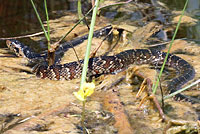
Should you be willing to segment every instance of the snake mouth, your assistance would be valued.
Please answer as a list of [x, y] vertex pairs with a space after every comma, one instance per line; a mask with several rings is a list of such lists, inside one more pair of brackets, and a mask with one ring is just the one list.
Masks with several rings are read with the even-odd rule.
[[12, 42], [10, 40], [6, 40], [6, 44], [10, 44]]
[[17, 56], [22, 57], [23, 55], [23, 53], [21, 49], [22, 47], [21, 48], [17, 42], [16, 41], [18, 40], [13, 40], [15, 39], [11, 40], [13, 39], [9, 40], [6, 40], [6, 46], [7, 44], [8, 48], [10, 48], [10, 50], [14, 52]]
[[11, 51], [15, 52], [15, 47], [13, 41], [9, 40], [6, 40], [6, 44]]
[[13, 48], [11, 47], [12, 45], [12, 41], [8, 40], [6, 40], [6, 45], [11, 49]]

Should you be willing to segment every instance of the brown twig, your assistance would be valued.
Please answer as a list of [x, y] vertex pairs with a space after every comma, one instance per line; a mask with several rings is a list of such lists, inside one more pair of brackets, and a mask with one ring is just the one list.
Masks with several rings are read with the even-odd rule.
[[142, 103], [143, 103], [145, 99], [150, 98], [148, 99], [152, 99], [153, 102], [158, 110], [161, 117], [164, 122], [165, 120], [165, 118], [164, 113], [159, 103], [159, 102], [156, 97], [152, 92], [152, 83], [151, 79], [147, 78], [145, 78], [144, 74], [142, 74], [138, 71], [140, 70], [136, 70], [134, 74], [144, 79], [144, 80], [141, 87], [139, 88], [142, 88], [142, 86], [146, 85], [145, 88], [147, 92], [148, 96], [149, 97], [144, 98]]
[[128, 118], [126, 114], [125, 113], [124, 107], [123, 106], [120, 101], [119, 97], [117, 96], [116, 92], [110, 91], [109, 90], [106, 94], [106, 96], [104, 98], [104, 107], [108, 110], [113, 114], [115, 119], [115, 123], [114, 125], [118, 130], [118, 134], [133, 134], [134, 132], [128, 120]]
[[27, 35], [17, 36], [13, 37], [1, 38], [0, 39], [1, 40], [3, 40], [16, 39], [24, 38], [36, 36], [43, 34], [44, 32], [43, 31], [41, 32], [35, 33]]
[[[32, 37], [37, 36], [45, 33], [42, 31], [40, 32], [39, 32], [31, 34], [24, 35], [11, 37], [1, 38], [0, 39], [1, 40], [5, 40], [14, 39], [18, 39]], [[50, 30], [50, 32], [51, 32], [62, 29], [65, 29], [63, 27], [61, 28], [55, 28], [57, 29], [55, 30]], [[46, 32], [47, 32], [47, 31], [46, 30]]]
[[90, 58], [95, 57], [96, 54], [99, 49], [102, 45], [103, 43], [107, 38], [113, 31], [113, 29], [112, 29], [101, 42], [97, 48], [91, 53]]
[[55, 50], [59, 47], [60, 43], [72, 30], [79, 24], [80, 24], [80, 22], [84, 20], [85, 17], [92, 11], [94, 7], [92, 7], [85, 15], [84, 17], [83, 15], [83, 18], [78, 21], [73, 27], [73, 28], [68, 31], [60, 40], [51, 45], [51, 49], [48, 50], [51, 52], [55, 52]]

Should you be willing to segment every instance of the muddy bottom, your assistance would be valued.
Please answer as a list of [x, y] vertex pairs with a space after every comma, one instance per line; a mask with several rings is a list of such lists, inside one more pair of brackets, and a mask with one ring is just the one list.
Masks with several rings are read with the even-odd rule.
[[[76, 79], [68, 81], [54, 81], [46, 79], [40, 79], [31, 73], [31, 68], [26, 65], [26, 61], [22, 58], [15, 57], [8, 49], [0, 49], [0, 108], [1, 130], [2, 133], [11, 134], [25, 133], [34, 134], [53, 134], [58, 133], [62, 134], [67, 133], [73, 134], [82, 133], [81, 120], [82, 103], [73, 95], [73, 92], [78, 91], [80, 83], [80, 79]], [[169, 134], [184, 133], [198, 134], [199, 129], [197, 122], [198, 116], [198, 112], [200, 112], [200, 104], [195, 104], [191, 105], [191, 103], [182, 101], [176, 101], [171, 98], [165, 101], [165, 115], [166, 121], [163, 121], [157, 109], [152, 101], [148, 98], [140, 107], [139, 105], [146, 92], [144, 91], [140, 97], [136, 99], [136, 95], [143, 79], [136, 77], [134, 82], [129, 82], [126, 77], [127, 75], [127, 69], [119, 74], [102, 76], [96, 79], [96, 90], [94, 94], [88, 98], [86, 105], [86, 118], [85, 122], [88, 133], [99, 134], [106, 133], [110, 134], [119, 133], [152, 134], [160, 134], [165, 132]], [[200, 78], [200, 66], [199, 58], [200, 54], [198, 50], [200, 49], [198, 45], [182, 40], [176, 40], [174, 43], [173, 48], [171, 52], [181, 57], [190, 63], [196, 69], [196, 75], [194, 79], [187, 84], [194, 82]], [[137, 73], [140, 74], [153, 81], [159, 73], [155, 69], [151, 69], [149, 66], [137, 66]], [[126, 40], [121, 40], [118, 46], [108, 55], [113, 55], [127, 49], [139, 48], [143, 48], [142, 44], [134, 46]], [[76, 56], [72, 48], [65, 53], [61, 63], [65, 63], [77, 60]], [[81, 60], [84, 56], [87, 40], [85, 42], [75, 47], [75, 50]], [[101, 55], [108, 51], [111, 47], [109, 43], [106, 40], [96, 55], [97, 56]], [[200, 85], [196, 85], [191, 87], [187, 94], [196, 96], [200, 95]], [[166, 85], [165, 80], [170, 78], [170, 75], [177, 75], [166, 72], [162, 79], [162, 83], [163, 89]], [[101, 43], [102, 39], [93, 39], [92, 52]], [[61, 29], [61, 33], [51, 34], [56, 37], [60, 35], [66, 30]], [[156, 97], [161, 101], [160, 89]], [[109, 102], [110, 106], [106, 103]], [[166, 49], [162, 51], [168, 51]]]

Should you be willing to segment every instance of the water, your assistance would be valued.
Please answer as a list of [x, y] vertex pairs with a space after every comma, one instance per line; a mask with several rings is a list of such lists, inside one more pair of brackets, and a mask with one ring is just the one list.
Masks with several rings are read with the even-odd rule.
[[[20, 113], [23, 117], [35, 115], [41, 115], [40, 118], [44, 121], [47, 128], [44, 133], [58, 133], [69, 132], [76, 133], [80, 132], [79, 128], [81, 109], [81, 103], [73, 96], [73, 92], [78, 90], [80, 81], [80, 79], [76, 79], [69, 81], [56, 81], [44, 80], [36, 78], [35, 75], [27, 72], [31, 72], [31, 68], [23, 65], [23, 59], [9, 56], [6, 56], [9, 50], [5, 49], [0, 49], [0, 68], [0, 89], [1, 103], [0, 112], [1, 114], [14, 113]], [[112, 89], [120, 92], [120, 100], [124, 106], [131, 125], [135, 132], [142, 134], [145, 133], [162, 133], [167, 126], [163, 123], [162, 123], [157, 111], [146, 102], [139, 111], [138, 106], [140, 100], [135, 97], [138, 89], [125, 81]], [[30, 1], [24, 0], [19, 1], [15, 0], [7, 0], [5, 1], [0, 1], [0, 15], [1, 19], [0, 24], [0, 37], [7, 37], [25, 35], [41, 31], [40, 26], [30, 3]], [[95, 93], [89, 100], [86, 105], [86, 109], [90, 112], [86, 114], [87, 127], [90, 131], [94, 131], [97, 133], [106, 133], [116, 132], [112, 125], [112, 119], [106, 117], [105, 119], [98, 115], [103, 110], [102, 105], [104, 97], [103, 93], [107, 94], [107, 92], [101, 90]], [[182, 103], [171, 100], [167, 100], [166, 105], [172, 109], [167, 111], [167, 115], [174, 119], [179, 119], [191, 121], [196, 121], [197, 117], [193, 108], [192, 110], [190, 105], [186, 105]], [[63, 16], [63, 11], [75, 11], [76, 7], [74, 2], [70, 2], [63, 0], [56, 1], [48, 0], [50, 19]], [[134, 11], [124, 8], [123, 11], [132, 12], [126, 16], [120, 13], [118, 15], [119, 9], [115, 11], [116, 15], [111, 12], [108, 12], [108, 18], [110, 21], [125, 17], [127, 19], [132, 23], [141, 17], [140, 11], [134, 13]], [[119, 78], [124, 77], [123, 71], [121, 74], [112, 75], [100, 78], [101, 83], [97, 84], [97, 90], [110, 85]], [[192, 64], [198, 73], [200, 68], [199, 63], [199, 52], [198, 55], [181, 55], [186, 60]], [[185, 28], [186, 37], [192, 39], [199, 39], [199, 37], [196, 26], [187, 28]], [[145, 78], [156, 79], [156, 70], [142, 67], [140, 69], [140, 73], [146, 75]], [[184, 1], [180, 0], [178, 1], [170, 1], [167, 3], [171, 10], [181, 10], [184, 5]], [[65, 55], [64, 63], [76, 60], [76, 56], [71, 48]], [[198, 4], [194, 4], [191, 8], [187, 7], [187, 12], [199, 19], [199, 9], [195, 7]], [[76, 47], [77, 54], [79, 54], [79, 58], [82, 59], [85, 52], [86, 42]], [[39, 0], [36, 4], [38, 9], [41, 14], [44, 14], [43, 1]], [[110, 46], [103, 44], [99, 51], [98, 50], [99, 55], [103, 54]], [[188, 45], [184, 45], [186, 41], [178, 41], [177, 49], [183, 46], [186, 48], [190, 49]], [[101, 40], [95, 39], [92, 47], [93, 50], [99, 46]], [[0, 47], [6, 47], [4, 41], [0, 43]], [[59, 24], [65, 21], [68, 23], [68, 20], [62, 20], [56, 23]], [[125, 45], [118, 45], [125, 50]], [[195, 122], [191, 122], [188, 126], [195, 124]], [[126, 46], [128, 50], [133, 46]], [[44, 21], [46, 16], [41, 16]], [[200, 49], [195, 47], [193, 51]], [[96, 114], [90, 114], [92, 110]], [[124, 119], [120, 119], [119, 122], [123, 122]], [[105, 12], [110, 11], [108, 7]], [[122, 19], [121, 22], [128, 21]], [[199, 78], [199, 72], [196, 77]], [[58, 16], [54, 16], [56, 12]], [[125, 127], [128, 125], [122, 125]]]
[[[26, 0], [8, 0], [4, 1], [0, 1], [0, 38], [5, 38], [19, 36], [30, 34], [42, 31], [41, 27], [33, 9], [32, 6], [31, 2]], [[70, 2], [65, 0], [61, 0], [57, 1], [50, 0], [49, 2], [48, 0], [48, 10], [50, 18], [52, 19], [56, 17], [58, 17], [51, 13], [55, 12], [59, 15], [60, 14], [61, 16], [62, 12], [62, 10], [74, 11], [76, 7], [76, 6], [75, 2]], [[47, 18], [45, 16], [43, 0], [37, 0], [39, 1], [34, 1], [38, 11], [43, 21]], [[0, 43], [0, 47], [6, 47], [5, 42], [6, 41], [1, 41]], [[61, 12], [59, 14], [58, 11], [59, 11]]]
[[[42, 31], [39, 23], [37, 19], [34, 11], [30, 2], [31, 1], [23, 0], [7, 0], [5, 1], [0, 1], [0, 38], [2, 38], [18, 36], [30, 34]], [[48, 9], [50, 17], [50, 19], [52, 19], [63, 15], [61, 11], [76, 11], [76, 1], [67, 0], [63, 0], [55, 1], [51, 0], [49, 1], [48, 2]], [[200, 42], [199, 40], [200, 38], [200, 21], [198, 21], [198, 22], [195, 26], [185, 27], [180, 28], [180, 32], [178, 33], [181, 33], [180, 37], [186, 37], [186, 38], [195, 40]], [[136, 12], [130, 11], [130, 14], [121, 14], [119, 17], [119, 14], [115, 12], [110, 11], [109, 7], [107, 9], [102, 12], [106, 12], [104, 15], [109, 18], [116, 19], [125, 18], [120, 20], [120, 21], [124, 21], [124, 19], [130, 19], [131, 23], [134, 23], [134, 19], [137, 18], [137, 19], [141, 19], [141, 12], [138, 18], [138, 12]], [[188, 6], [186, 10], [188, 15], [200, 20], [200, 0], [190, 0], [188, 4]], [[161, 0], [161, 2], [165, 3], [170, 9], [171, 10], [178, 10], [178, 11], [182, 10], [185, 2], [185, 0], [172, 0], [164, 1], [166, 0]], [[43, 0], [39, 0], [35, 2], [37, 8], [43, 21], [44, 19], [45, 21], [44, 11], [44, 7]], [[0, 41], [0, 47], [6, 47], [5, 42], [6, 41]], [[129, 17], [123, 17], [125, 16], [131, 16]], [[134, 16], [137, 15], [137, 17]], [[56, 16], [55, 14], [56, 11]]]
[[[188, 2], [188, 6], [187, 6], [185, 14], [194, 18], [198, 20], [197, 24], [193, 26], [186, 27], [182, 27], [181, 32], [183, 35], [185, 37], [189, 39], [195, 40], [196, 42], [200, 43], [200, 31], [199, 33], [200, 29], [200, 0], [189, 0]], [[174, 10], [181, 11], [183, 8], [186, 1], [187, 0], [159, 0], [167, 5], [170, 10]]]

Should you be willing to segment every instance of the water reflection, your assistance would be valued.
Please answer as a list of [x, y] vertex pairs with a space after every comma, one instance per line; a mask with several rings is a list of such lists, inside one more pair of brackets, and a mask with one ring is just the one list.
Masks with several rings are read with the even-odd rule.
[[[186, 9], [186, 14], [195, 18], [196, 19], [200, 20], [200, 0], [189, 0], [188, 3], [188, 5]], [[189, 27], [185, 27], [185, 30], [183, 31], [186, 31], [185, 36], [190, 39], [193, 39], [200, 43], [200, 31], [199, 33], [200, 29], [200, 21], [198, 21], [198, 23], [194, 26]], [[178, 11], [182, 10], [186, 1], [187, 0], [160, 0], [164, 3], [171, 9], [176, 10], [180, 10]]]
[[0, 27], [0, 37], [4, 37], [13, 36], [20, 34], [20, 29], [25, 29], [23, 30], [28, 31], [32, 29], [31, 25], [32, 26], [34, 27], [35, 26], [31, 24], [36, 24], [39, 22], [37, 21], [36, 20], [34, 14], [33, 16], [33, 11], [29, 2], [30, 1], [24, 0], [19, 1], [15, 0], [7, 0], [5, 1], [0, 1], [0, 20], [1, 18]]
[[[0, 37], [7, 37], [18, 36], [27, 33], [32, 33], [38, 30], [40, 27], [39, 23], [36, 17], [30, 1], [28, 0], [1, 0], [0, 3], [0, 21], [1, 19], [0, 26]], [[76, 6], [75, 1], [70, 3], [70, 5], [68, 0], [61, 0], [57, 1], [53, 0], [48, 0], [47, 5], [48, 3], [48, 9], [51, 18], [53, 17], [51, 14], [52, 11], [63, 10], [74, 10]], [[43, 0], [35, 0], [34, 2], [37, 8], [39, 13], [43, 20], [45, 21]], [[41, 29], [39, 30], [40, 32], [41, 30]]]
[[[200, 0], [189, 0], [188, 4], [187, 9], [186, 11], [191, 15], [197, 19], [200, 20]], [[187, 32], [187, 36], [188, 38], [197, 39], [200, 44], [200, 31], [199, 33], [200, 29], [200, 21], [198, 21], [197, 25], [190, 27], [188, 27]]]
[[[39, 23], [36, 17], [31, 4], [29, 0], [1, 0], [0, 3], [0, 38], [5, 37], [10, 37], [23, 35], [37, 32], [42, 30], [41, 29]], [[48, 10], [50, 14], [51, 19], [55, 17], [56, 16], [51, 15], [52, 11], [57, 11], [68, 10], [72, 11], [76, 10], [76, 6], [77, 0], [61, 0], [57, 1], [53, 0], [48, 0]], [[200, 20], [200, 0], [190, 0], [188, 4], [187, 11], [190, 15], [195, 17]], [[188, 27], [183, 31], [186, 31], [184, 38], [186, 35], [187, 38], [200, 40], [200, 22], [198, 22], [198, 24], [194, 26], [190, 27]], [[160, 0], [163, 2], [172, 9], [181, 10], [182, 10], [183, 6], [184, 6], [185, 0]], [[36, 0], [34, 1], [41, 16], [44, 21], [45, 19], [44, 13], [44, 9], [43, 0]], [[5, 46], [5, 43], [0, 43], [0, 47]], [[109, 13], [109, 12], [107, 8], [105, 12]], [[133, 19], [133, 15], [132, 18], [126, 18], [129, 19]], [[138, 16], [138, 14], [135, 15]]]

